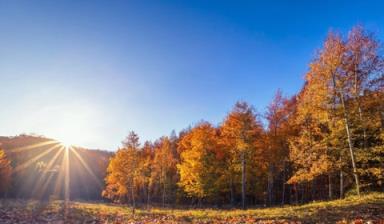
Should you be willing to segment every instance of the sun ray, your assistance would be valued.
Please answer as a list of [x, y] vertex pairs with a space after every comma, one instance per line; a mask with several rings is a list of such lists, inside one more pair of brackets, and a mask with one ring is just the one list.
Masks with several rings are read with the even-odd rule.
[[51, 152], [56, 148], [60, 146], [61, 145], [53, 145], [55, 146], [51, 147], [43, 152], [30, 159], [23, 163], [18, 165], [14, 170], [14, 173], [16, 173], [28, 167], [38, 160], [39, 159]]
[[66, 147], [65, 150], [65, 156], [64, 154], [65, 160], [64, 158], [65, 164], [65, 180], [64, 178], [65, 184], [65, 189], [64, 196], [65, 194], [64, 212], [64, 219], [67, 220], [69, 208], [70, 194], [70, 174], [69, 153], [70, 147]]
[[65, 186], [65, 201], [68, 202], [70, 198], [70, 175], [69, 170], [70, 172], [69, 165], [70, 167], [69, 160], [69, 149], [71, 148], [66, 147], [65, 150], [64, 159], [65, 165], [65, 180], [64, 178]]
[[35, 194], [37, 194], [37, 198], [39, 199], [42, 198], [45, 192], [48, 187], [48, 186], [52, 179], [54, 175], [54, 173], [50, 173], [48, 177], [44, 183], [40, 188], [38, 193]]
[[21, 147], [10, 149], [10, 152], [17, 152], [24, 151], [30, 149], [32, 149], [48, 145], [53, 144], [58, 144], [58, 142], [53, 140], [49, 141], [47, 141], [34, 144]]
[[62, 190], [61, 188], [63, 184], [64, 174], [65, 170], [64, 166], [65, 162], [65, 155], [63, 155], [58, 176], [56, 180], [54, 191], [54, 194], [58, 196], [58, 198], [61, 194], [61, 190]]
[[70, 203], [69, 205], [70, 197], [70, 167], [69, 152], [71, 149], [71, 147], [64, 147], [64, 153], [60, 167], [59, 175], [56, 181], [54, 189], [54, 195], [56, 195], [60, 196], [62, 192], [63, 181], [64, 183], [64, 201], [63, 205], [64, 213], [64, 221], [66, 222], [68, 214]]
[[86, 170], [92, 177], [95, 181], [98, 186], [102, 186], [98, 178], [97, 177], [86, 163], [79, 153], [77, 152], [75, 148], [72, 148], [74, 149], [70, 151], [73, 152], [74, 155], [78, 158], [82, 165]]
[[[43, 194], [47, 185], [49, 184], [45, 183], [42, 188], [42, 183], [46, 174], [52, 167], [57, 160], [60, 155], [63, 151], [64, 147], [62, 145], [59, 150], [58, 150], [54, 156], [50, 161], [45, 168], [43, 172], [44, 172], [39, 178], [39, 179], [35, 185], [34, 190], [31, 192], [35, 193], [39, 190], [41, 193], [39, 194]], [[48, 182], [48, 181], [49, 180], [45, 181]], [[50, 179], [52, 179], [51, 177]]]

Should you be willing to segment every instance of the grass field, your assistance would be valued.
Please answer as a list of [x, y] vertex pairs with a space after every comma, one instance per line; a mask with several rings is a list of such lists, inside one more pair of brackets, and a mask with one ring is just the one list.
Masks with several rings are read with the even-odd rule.
[[263, 208], [243, 210], [189, 209], [167, 209], [153, 208], [149, 210], [139, 209], [133, 214], [130, 207], [118, 205], [99, 203], [71, 202], [67, 205], [62, 201], [54, 201], [45, 203], [34, 201], [12, 200], [4, 200], [0, 201], [0, 223], [384, 223], [384, 193], [370, 193], [359, 198], [354, 196], [341, 200], [337, 200], [325, 202], [314, 202], [309, 204], [297, 206], [289, 206], [274, 208]]

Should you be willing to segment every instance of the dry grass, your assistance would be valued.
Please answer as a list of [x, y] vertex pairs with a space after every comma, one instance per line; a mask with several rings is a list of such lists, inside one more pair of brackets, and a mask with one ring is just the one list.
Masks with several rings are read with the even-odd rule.
[[230, 210], [204, 209], [169, 209], [153, 208], [149, 210], [137, 209], [133, 215], [131, 208], [126, 206], [110, 204], [96, 203], [72, 202], [66, 207], [62, 201], [56, 201], [48, 203], [41, 203], [34, 201], [21, 201], [17, 200], [7, 201], [1, 201], [0, 206], [0, 223], [113, 223], [338, 223], [348, 223], [362, 221], [376, 223], [384, 223], [384, 193], [372, 193], [359, 197], [354, 196], [342, 200], [338, 200], [323, 202], [314, 202], [309, 204], [298, 206], [287, 206], [275, 208], [263, 208], [243, 210], [236, 209]]

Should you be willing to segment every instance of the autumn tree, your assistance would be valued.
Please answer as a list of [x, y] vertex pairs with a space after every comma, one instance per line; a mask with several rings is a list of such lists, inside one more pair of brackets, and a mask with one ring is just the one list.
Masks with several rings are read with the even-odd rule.
[[[347, 140], [354, 178], [358, 193], [359, 191], [359, 180], [356, 167], [355, 155], [355, 151], [352, 140], [350, 116], [351, 111], [347, 102], [347, 88], [343, 70], [343, 64], [345, 53], [345, 44], [340, 36], [331, 32], [325, 41], [323, 49], [319, 51], [318, 55], [310, 65], [310, 69], [306, 75], [306, 82], [298, 97], [296, 124], [301, 127], [298, 136], [290, 139], [291, 147], [290, 159], [296, 164], [296, 171], [289, 183], [308, 181], [312, 181], [317, 177], [323, 175], [328, 174], [329, 178], [329, 197], [332, 197], [331, 176], [335, 169], [339, 159], [343, 160], [345, 156], [343, 152], [344, 144], [338, 142], [341, 138]], [[345, 134], [339, 135], [343, 130]]]
[[189, 196], [198, 198], [201, 203], [201, 199], [208, 198], [212, 200], [219, 197], [219, 193], [224, 185], [224, 176], [225, 163], [224, 159], [225, 155], [222, 148], [220, 148], [218, 141], [218, 130], [210, 124], [206, 122], [202, 122], [193, 127], [189, 133], [183, 136], [179, 143], [179, 148], [182, 149], [181, 158], [181, 162], [177, 166], [180, 176], [179, 186], [183, 188], [187, 192]]
[[[366, 119], [370, 111], [377, 110], [373, 108], [368, 109], [366, 103], [370, 101], [366, 95], [373, 97], [371, 83], [379, 83], [382, 78], [382, 57], [378, 52], [378, 43], [371, 34], [366, 33], [361, 27], [355, 27], [344, 40], [340, 34], [330, 33], [318, 55], [312, 63], [306, 77], [306, 84], [299, 94], [298, 103], [297, 124], [302, 127], [299, 135], [291, 140], [291, 158], [297, 165], [295, 174], [290, 181], [294, 182], [301, 179], [308, 181], [317, 176], [328, 173], [329, 177], [329, 194], [332, 198], [331, 175], [338, 166], [340, 170], [340, 194], [343, 195], [343, 167], [347, 167], [345, 148], [348, 148], [352, 173], [355, 183], [357, 194], [360, 194], [360, 178], [361, 170], [358, 166], [364, 165], [359, 156], [359, 162], [356, 158], [356, 154], [361, 154], [360, 149], [367, 155], [368, 129], [369, 120], [374, 120], [376, 118]], [[346, 139], [347, 146], [341, 139]], [[371, 132], [371, 136], [376, 135]]]
[[177, 161], [175, 157], [175, 151], [172, 147], [172, 143], [168, 137], [163, 137], [159, 139], [159, 140], [155, 142], [154, 156], [153, 163], [152, 179], [157, 182], [158, 187], [157, 192], [161, 196], [161, 200], [163, 208], [168, 201], [167, 200], [171, 194], [175, 194], [177, 180], [175, 179], [177, 170], [176, 165]]
[[381, 71], [383, 65], [381, 56], [378, 52], [379, 48], [379, 42], [375, 39], [373, 34], [366, 31], [360, 26], [355, 26], [349, 33], [345, 46], [345, 50], [346, 52], [344, 58], [343, 67], [345, 71], [345, 76], [349, 92], [355, 107], [354, 111], [356, 112], [358, 119], [358, 124], [362, 131], [362, 148], [365, 148], [367, 143], [367, 136], [365, 124], [366, 119], [364, 113], [365, 108], [361, 99], [365, 92], [370, 89], [369, 85], [373, 79], [374, 80], [380, 76], [382, 76]]
[[289, 163], [288, 157], [289, 153], [289, 147], [288, 138], [295, 133], [294, 126], [292, 118], [296, 108], [296, 102], [295, 97], [289, 99], [283, 96], [281, 91], [279, 89], [275, 94], [274, 98], [267, 108], [265, 115], [265, 117], [268, 122], [268, 126], [266, 134], [265, 144], [269, 147], [264, 152], [264, 157], [268, 164], [267, 177], [267, 185], [268, 203], [273, 204], [279, 192], [274, 191], [274, 186], [280, 177], [281, 179], [281, 200], [283, 204], [285, 200], [285, 191], [286, 179], [288, 175], [287, 170]]
[[152, 143], [148, 141], [147, 140], [144, 144], [144, 145], [139, 154], [139, 165], [138, 163], [139, 174], [137, 184], [140, 188], [142, 193], [142, 201], [147, 203], [147, 207], [148, 207], [151, 201], [151, 188], [153, 187], [154, 183], [153, 179], [152, 178], [153, 166], [154, 152], [154, 148]]
[[[329, 144], [329, 131], [328, 127], [329, 121], [329, 115], [322, 105], [318, 99], [323, 99], [321, 95], [314, 96], [316, 87], [319, 94], [323, 93], [321, 88], [314, 83], [313, 86], [308, 82], [297, 97], [296, 113], [294, 115], [294, 121], [293, 126], [296, 126], [297, 132], [295, 135], [288, 136], [289, 146], [289, 157], [294, 166], [294, 173], [287, 183], [294, 184], [297, 193], [297, 184], [310, 182], [314, 182], [316, 178], [322, 175], [326, 175], [333, 170], [334, 159], [331, 155], [331, 150]], [[309, 77], [310, 73], [306, 75]]]
[[[380, 129], [380, 120], [382, 116], [379, 111], [383, 111], [382, 104], [383, 100], [379, 103], [380, 94], [384, 93], [380, 87], [383, 83], [383, 57], [380, 53], [381, 47], [378, 41], [373, 34], [365, 30], [360, 26], [355, 26], [349, 33], [345, 41], [346, 52], [344, 58], [343, 68], [348, 92], [348, 102], [351, 112], [350, 118], [354, 135], [354, 146], [359, 149], [356, 152], [356, 162], [359, 166], [357, 170], [360, 176], [366, 178], [369, 176], [380, 179], [384, 178], [379, 173], [383, 171], [378, 164], [383, 164], [382, 160], [378, 159], [383, 154], [383, 150], [379, 150], [382, 143], [378, 134]], [[371, 182], [373, 178], [369, 178], [370, 184], [376, 185]]]
[[[141, 148], [136, 134], [130, 133], [123, 145], [110, 161], [106, 179], [106, 188], [103, 193], [105, 197], [122, 202], [130, 201], [135, 208], [135, 201], [149, 204], [155, 202], [165, 204], [195, 201], [213, 203], [230, 201], [232, 205], [241, 197], [241, 206], [245, 209], [247, 200], [254, 203], [275, 204], [280, 197], [281, 203], [299, 201], [333, 198], [337, 192], [342, 198], [345, 190], [359, 194], [364, 190], [382, 190], [384, 183], [383, 171], [384, 163], [384, 61], [380, 50], [381, 46], [372, 34], [360, 27], [356, 27], [346, 36], [331, 32], [311, 63], [305, 77], [305, 83], [299, 92], [290, 98], [284, 97], [279, 90], [265, 111], [265, 130], [252, 107], [244, 102], [238, 102], [218, 127], [207, 122], [201, 122], [182, 131], [177, 135], [174, 131], [169, 137], [165, 136], [154, 142], [146, 142]], [[336, 183], [340, 185], [339, 189], [335, 188]]]
[[[232, 110], [225, 119], [221, 127], [221, 137], [224, 144], [230, 152], [230, 162], [229, 166], [231, 191], [233, 191], [236, 177], [241, 176], [241, 188], [242, 208], [246, 208], [246, 197], [247, 175], [251, 174], [250, 165], [254, 165], [255, 159], [257, 155], [257, 140], [261, 141], [263, 130], [261, 124], [257, 118], [253, 108], [244, 102], [237, 102]], [[233, 192], [232, 197], [233, 199]]]
[[115, 155], [111, 159], [107, 171], [106, 184], [106, 188], [103, 192], [103, 196], [111, 199], [117, 201], [123, 202], [127, 199], [129, 199], [134, 210], [136, 203], [135, 199], [136, 195], [135, 189], [137, 188], [136, 184], [137, 180], [140, 176], [138, 164], [139, 160], [139, 138], [135, 132], [130, 132], [126, 139], [123, 142], [123, 147], [118, 150]]

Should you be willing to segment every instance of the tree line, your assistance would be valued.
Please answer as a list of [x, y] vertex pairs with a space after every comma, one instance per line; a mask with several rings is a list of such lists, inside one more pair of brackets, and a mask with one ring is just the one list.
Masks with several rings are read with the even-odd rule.
[[[107, 200], [139, 206], [161, 205], [166, 206], [184, 205], [203, 206], [235, 206], [244, 208], [257, 205], [271, 206], [337, 198], [341, 198], [348, 194], [360, 194], [366, 191], [384, 191], [384, 63], [381, 44], [372, 33], [357, 25], [346, 35], [330, 32], [310, 64], [302, 87], [294, 96], [286, 97], [279, 89], [263, 114], [256, 113], [252, 106], [246, 102], [239, 101], [218, 125], [203, 121], [170, 136], [164, 136], [153, 142], [146, 141], [142, 144], [136, 132], [131, 131], [115, 154], [77, 149], [84, 161], [77, 158], [74, 152], [69, 153], [72, 162], [70, 170], [71, 182], [71, 198], [96, 199], [101, 195]], [[33, 194], [32, 188], [41, 183], [53, 192], [60, 174], [62, 157], [49, 145], [39, 146], [39, 150], [14, 150], [7, 143], [0, 146], [6, 150], [0, 150], [0, 194], [16, 197], [36, 197], [39, 189]], [[27, 164], [32, 166], [30, 160], [34, 163], [33, 169], [18, 169], [22, 165]]]
[[[109, 163], [105, 180], [106, 186], [102, 193], [104, 197], [116, 202], [146, 205], [158, 203], [164, 206], [180, 204], [203, 205], [207, 204], [220, 206], [231, 205], [244, 208], [248, 205], [271, 205], [337, 198], [342, 198], [346, 194], [360, 194], [364, 191], [378, 190], [383, 192], [384, 170], [384, 86], [382, 46], [372, 33], [365, 30], [360, 26], [356, 26], [346, 36], [330, 31], [323, 45], [309, 65], [304, 84], [298, 93], [291, 97], [285, 97], [279, 90], [263, 115], [257, 114], [251, 105], [245, 102], [237, 102], [220, 124], [216, 125], [203, 121], [176, 134], [162, 137], [154, 142], [147, 141], [141, 147], [138, 135], [134, 132], [130, 133]], [[261, 123], [264, 118], [267, 122], [266, 127]]]

